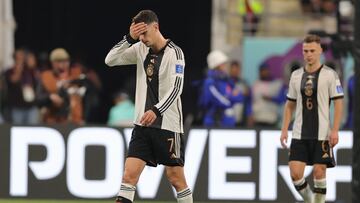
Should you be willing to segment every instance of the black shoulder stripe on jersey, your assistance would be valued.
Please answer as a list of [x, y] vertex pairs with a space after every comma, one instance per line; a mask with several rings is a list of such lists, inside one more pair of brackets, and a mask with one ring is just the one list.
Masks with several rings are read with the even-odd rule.
[[167, 99], [164, 103], [159, 109], [159, 110], [162, 115], [164, 111], [165, 112], [173, 102], [178, 94], [180, 90], [181, 84], [181, 79], [180, 77], [176, 77], [176, 78], [173, 90], [169, 97]]
[[170, 42], [169, 45], [169, 47], [174, 49], [176, 54], [176, 59], [179, 60], [180, 60], [180, 57], [178, 51], [174, 46], [174, 44], [173, 46]]
[[344, 98], [344, 96], [342, 95], [340, 96], [332, 97], [331, 100], [335, 100]]
[[122, 40], [113, 47], [112, 49], [120, 47], [126, 40], [127, 39], [124, 39]]
[[175, 50], [177, 50], [179, 55], [179, 59], [182, 60], [183, 60], [183, 57], [182, 52], [180, 48], [174, 44]]
[[177, 60], [183, 60], [183, 57], [181, 49], [176, 45], [172, 42], [171, 43], [170, 41], [169, 46], [175, 50], [177, 56]]

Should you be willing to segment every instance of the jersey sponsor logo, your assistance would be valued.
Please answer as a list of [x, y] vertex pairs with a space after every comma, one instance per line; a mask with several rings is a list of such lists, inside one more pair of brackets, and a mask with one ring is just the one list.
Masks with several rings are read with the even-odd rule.
[[336, 88], [337, 93], [343, 93], [343, 87], [342, 89], [341, 85], [337, 85]]
[[181, 74], [183, 74], [183, 65], [177, 64], [176, 65], [175, 70], [176, 68], [176, 73]]

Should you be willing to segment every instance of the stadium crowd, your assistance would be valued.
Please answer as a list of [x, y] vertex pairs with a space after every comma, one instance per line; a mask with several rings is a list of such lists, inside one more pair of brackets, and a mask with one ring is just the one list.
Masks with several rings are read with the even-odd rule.
[[[100, 93], [102, 89], [101, 79], [94, 70], [88, 67], [79, 59], [72, 58], [64, 48], [57, 48], [53, 50], [45, 57], [25, 48], [18, 48], [13, 55], [15, 63], [10, 67], [0, 67], [0, 118], [0, 124], [5, 122], [18, 125], [23, 124], [42, 124], [65, 123], [83, 124], [95, 122], [91, 119], [96, 117], [101, 100]], [[242, 65], [240, 61], [230, 59], [225, 53], [217, 50], [209, 53], [207, 60], [208, 69], [204, 79], [197, 81], [191, 81], [198, 91], [198, 112], [193, 112], [195, 116], [195, 123], [208, 127], [261, 127], [280, 128], [282, 107], [286, 100], [288, 76], [283, 79], [274, 77], [266, 62], [262, 63], [257, 69], [259, 78], [251, 84], [242, 76]], [[108, 109], [108, 119], [101, 122], [116, 126], [130, 126], [133, 119], [134, 103], [132, 96], [133, 92], [126, 85], [115, 92], [106, 92], [113, 97], [113, 106]], [[238, 14], [243, 17], [244, 23], [243, 31], [244, 35], [256, 36], [259, 23], [264, 10], [264, 1], [256, 0], [238, 0]], [[334, 16], [339, 9], [341, 2], [349, 2], [345, 0], [337, 1], [333, 0], [299, 0], [299, 4], [304, 15], [327, 15]], [[348, 129], [352, 127], [352, 102], [354, 87], [354, 78], [342, 78], [347, 86], [347, 116], [343, 126]], [[301, 66], [300, 64], [293, 64], [288, 71], [290, 73]]]
[[[69, 53], [64, 48], [58, 48], [51, 51], [48, 58], [48, 63], [40, 62], [34, 52], [25, 48], [17, 48], [14, 54], [14, 65], [5, 69], [1, 74], [0, 86], [1, 94], [1, 107], [0, 122], [5, 122], [17, 125], [25, 125], [64, 123], [82, 124], [91, 123], [91, 117], [96, 116], [96, 109], [100, 102], [101, 80], [94, 70], [88, 68], [78, 60], [71, 60]], [[262, 63], [258, 69], [258, 78], [251, 87], [246, 79], [242, 77], [242, 67], [239, 61], [231, 61], [225, 53], [217, 50], [209, 53], [207, 57], [208, 68], [206, 77], [202, 80], [196, 82], [198, 93], [198, 110], [196, 117], [201, 122], [195, 123], [208, 127], [257, 127], [280, 128], [282, 107], [286, 99], [288, 78], [283, 80], [275, 79], [266, 63]], [[114, 105], [109, 111], [108, 120], [102, 122], [115, 126], [131, 126], [134, 112], [134, 101], [129, 97], [130, 93], [123, 90], [112, 93]], [[347, 117], [344, 121], [344, 128], [352, 128], [352, 97], [354, 88], [353, 76], [347, 81], [348, 108]], [[301, 66], [299, 64], [292, 64], [290, 73]]]

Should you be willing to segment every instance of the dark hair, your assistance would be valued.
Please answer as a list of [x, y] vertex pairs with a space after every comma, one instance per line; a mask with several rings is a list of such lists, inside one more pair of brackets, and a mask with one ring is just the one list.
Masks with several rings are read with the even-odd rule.
[[157, 16], [156, 13], [151, 10], [143, 10], [139, 12], [132, 20], [135, 24], [142, 22], [146, 23], [144, 24], [149, 24], [154, 22], [158, 23], [159, 21]]
[[304, 39], [303, 42], [306, 43], [310, 43], [314, 42], [320, 44], [321, 44], [321, 39], [318, 35], [310, 34], [311, 35], [307, 35]]
[[232, 63], [229, 65], [234, 66], [239, 66], [240, 68], [240, 63], [237, 61], [235, 60], [230, 62]]

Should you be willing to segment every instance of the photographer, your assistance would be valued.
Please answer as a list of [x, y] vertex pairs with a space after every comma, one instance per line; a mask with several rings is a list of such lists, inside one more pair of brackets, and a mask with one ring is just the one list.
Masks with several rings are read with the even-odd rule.
[[47, 124], [64, 123], [68, 122], [76, 124], [83, 124], [83, 97], [87, 89], [82, 85], [85, 78], [82, 74], [82, 71], [76, 68], [70, 69], [70, 57], [66, 50], [62, 48], [57, 48], [52, 51], [50, 55], [50, 60], [52, 68], [51, 70], [47, 70], [41, 73], [41, 83], [38, 89], [38, 104], [41, 108], [42, 121]]

